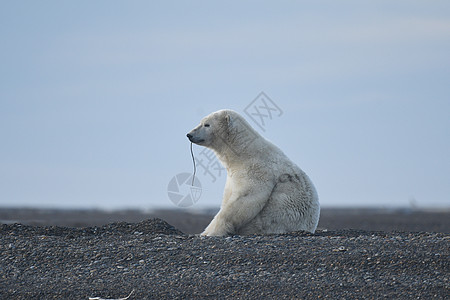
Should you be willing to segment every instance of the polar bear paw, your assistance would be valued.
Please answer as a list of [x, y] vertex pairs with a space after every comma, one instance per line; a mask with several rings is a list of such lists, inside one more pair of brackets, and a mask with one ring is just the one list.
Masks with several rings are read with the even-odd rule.
[[232, 226], [228, 225], [226, 222], [219, 220], [215, 218], [200, 235], [203, 236], [224, 236], [228, 235], [233, 232], [232, 230]]

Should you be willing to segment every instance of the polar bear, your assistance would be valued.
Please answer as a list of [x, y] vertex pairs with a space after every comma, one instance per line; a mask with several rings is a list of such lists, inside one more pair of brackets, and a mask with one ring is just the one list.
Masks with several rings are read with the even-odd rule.
[[187, 134], [188, 139], [193, 143], [212, 149], [227, 171], [227, 178], [221, 208], [211, 222], [201, 234], [205, 236], [213, 236], [263, 234], [274, 234], [302, 230], [314, 233], [319, 220], [320, 208], [317, 193], [313, 184], [307, 175], [291, 161], [287, 157], [280, 149], [265, 139], [251, 127], [243, 117], [233, 110], [220, 110], [207, 116], [201, 120], [200, 124]]

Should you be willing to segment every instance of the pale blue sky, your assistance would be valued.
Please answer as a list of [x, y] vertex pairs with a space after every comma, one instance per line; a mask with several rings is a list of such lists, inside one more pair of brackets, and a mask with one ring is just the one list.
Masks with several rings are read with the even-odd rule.
[[[167, 195], [167, 184], [175, 174], [192, 171], [189, 143], [185, 136], [205, 115], [222, 108], [230, 108], [242, 113], [248, 104], [263, 90], [283, 111], [283, 115], [267, 122], [263, 135], [276, 144], [313, 179], [323, 206], [408, 206], [412, 203], [422, 207], [450, 207], [450, 1], [270, 1], [145, 1], [1, 1], [0, 8], [0, 206], [91, 207], [111, 209], [127, 207], [134, 208], [174, 207]], [[195, 208], [219, 206], [225, 178], [222, 174], [214, 183], [198, 169], [203, 193]], [[195, 151], [198, 158], [202, 148], [196, 145]]]

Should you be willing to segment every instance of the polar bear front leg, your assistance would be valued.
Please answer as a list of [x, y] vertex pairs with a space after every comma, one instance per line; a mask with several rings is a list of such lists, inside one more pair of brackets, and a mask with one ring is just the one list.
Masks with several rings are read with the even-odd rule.
[[200, 234], [203, 236], [223, 236], [235, 233], [238, 229], [250, 221], [260, 212], [267, 202], [273, 189], [266, 186], [257, 191], [233, 192], [231, 196], [226, 203], [223, 203], [221, 209], [204, 231]]

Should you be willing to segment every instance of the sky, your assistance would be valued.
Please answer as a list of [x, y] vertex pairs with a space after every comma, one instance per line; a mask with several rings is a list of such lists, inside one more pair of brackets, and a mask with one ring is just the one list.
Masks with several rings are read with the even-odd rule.
[[[77, 1], [1, 1], [0, 9], [0, 207], [133, 209], [176, 208], [181, 204], [172, 202], [169, 191], [194, 199], [190, 210], [220, 206], [226, 176], [212, 156], [199, 146], [192, 147], [197, 161], [208, 165], [203, 168], [197, 163], [196, 195], [189, 185], [176, 182], [194, 171], [186, 134], [211, 112], [227, 107], [239, 112], [266, 138], [281, 148], [314, 181], [322, 206], [450, 208], [450, 1], [99, 1]], [[261, 126], [249, 118], [249, 111], [262, 106], [261, 91], [267, 103], [278, 109]]]

